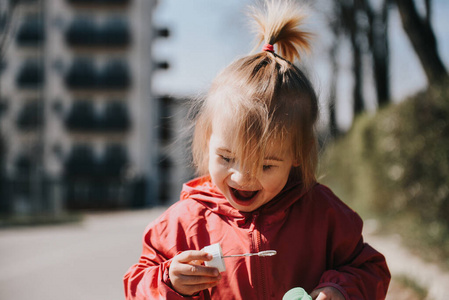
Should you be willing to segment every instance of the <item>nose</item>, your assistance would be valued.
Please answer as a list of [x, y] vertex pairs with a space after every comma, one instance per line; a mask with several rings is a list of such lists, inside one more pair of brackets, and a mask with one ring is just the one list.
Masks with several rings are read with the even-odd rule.
[[237, 185], [236, 187], [250, 189], [253, 184], [254, 186], [255, 178], [249, 171], [237, 169], [234, 169], [231, 175], [231, 181]]

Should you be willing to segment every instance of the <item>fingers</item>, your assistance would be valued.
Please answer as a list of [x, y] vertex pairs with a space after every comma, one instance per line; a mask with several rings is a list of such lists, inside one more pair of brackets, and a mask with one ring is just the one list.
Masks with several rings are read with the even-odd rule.
[[314, 291], [309, 295], [311, 296], [313, 300], [315, 300], [319, 299], [318, 297], [320, 293], [320, 292], [316, 290]]
[[311, 296], [313, 300], [343, 300], [345, 299], [343, 295], [336, 289], [332, 287], [326, 287], [319, 289], [312, 292], [310, 296]]
[[221, 276], [218, 269], [201, 265], [202, 261], [208, 261], [212, 259], [211, 255], [203, 251], [196, 251], [192, 250], [183, 252], [174, 257], [169, 269], [170, 280], [175, 290], [184, 295], [192, 295], [202, 290], [215, 286], [221, 278]]
[[189, 263], [196, 260], [203, 261], [209, 261], [213, 259], [212, 255], [203, 251], [191, 250], [189, 251], [185, 251], [181, 253], [175, 257], [180, 263]]
[[216, 281], [220, 274], [219, 273], [218, 269], [212, 267], [208, 267], [200, 265], [184, 264], [179, 264], [173, 272], [173, 274], [182, 277], [184, 284], [192, 284], [205, 283], [213, 281]]

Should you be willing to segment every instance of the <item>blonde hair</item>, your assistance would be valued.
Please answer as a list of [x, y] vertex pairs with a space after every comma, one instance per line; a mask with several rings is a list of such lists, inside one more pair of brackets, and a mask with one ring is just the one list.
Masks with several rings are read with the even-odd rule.
[[305, 188], [309, 188], [316, 180], [315, 173], [317, 162], [317, 140], [314, 127], [318, 114], [317, 96], [310, 82], [301, 70], [290, 61], [300, 57], [300, 52], [309, 50], [311, 34], [298, 29], [305, 16], [292, 1], [284, 1], [266, 0], [263, 6], [252, 7], [250, 13], [258, 27], [259, 44], [263, 41], [272, 45], [276, 45], [281, 55], [266, 51], [244, 57], [234, 62], [222, 71], [214, 80], [208, 94], [201, 102], [196, 117], [192, 145], [193, 162], [200, 174], [208, 174], [208, 145], [214, 123], [226, 127], [235, 148], [233, 154], [239, 158], [240, 166], [256, 175], [262, 168], [265, 152], [270, 143], [276, 142], [291, 147], [297, 171], [301, 178]]

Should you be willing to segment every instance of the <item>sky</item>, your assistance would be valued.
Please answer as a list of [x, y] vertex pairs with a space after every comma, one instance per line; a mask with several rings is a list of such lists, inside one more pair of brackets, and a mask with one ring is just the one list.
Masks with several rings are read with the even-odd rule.
[[[156, 94], [166, 94], [179, 97], [195, 96], [206, 92], [213, 78], [224, 68], [233, 61], [251, 52], [254, 46], [254, 37], [251, 32], [245, 12], [247, 6], [254, 2], [249, 0], [191, 0], [187, 1], [173, 0], [160, 0], [154, 15], [154, 22], [157, 26], [168, 27], [171, 33], [169, 38], [156, 40], [153, 48], [154, 58], [169, 61], [170, 69], [157, 72], [154, 78], [153, 89]], [[418, 60], [402, 28], [398, 12], [393, 8], [390, 21], [391, 75], [392, 97], [398, 101], [426, 87], [426, 80]], [[330, 66], [326, 53], [329, 35], [323, 25], [326, 21], [319, 7], [308, 7], [310, 15], [307, 21], [306, 27], [316, 33], [317, 37], [313, 44], [313, 52], [306, 60], [305, 64], [311, 72], [311, 79], [317, 89], [322, 101], [325, 102], [330, 80]], [[449, 64], [449, 0], [433, 0], [433, 25], [439, 44], [440, 54], [448, 67]], [[352, 115], [350, 96], [352, 83], [349, 77], [350, 69], [350, 56], [341, 58], [342, 75], [349, 78], [339, 83], [337, 112], [339, 125], [344, 128], [350, 126]], [[375, 111], [375, 105], [372, 90], [367, 89], [366, 94], [368, 110]]]

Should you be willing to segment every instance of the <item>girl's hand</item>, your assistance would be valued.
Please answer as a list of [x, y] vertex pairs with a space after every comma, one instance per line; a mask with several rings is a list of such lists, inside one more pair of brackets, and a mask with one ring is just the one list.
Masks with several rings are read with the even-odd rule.
[[316, 290], [314, 290], [311, 294], [312, 299], [317, 300], [345, 300], [345, 298], [336, 288], [330, 287], [326, 287]]
[[169, 270], [169, 275], [171, 283], [174, 289], [179, 293], [186, 296], [190, 296], [195, 294], [202, 290], [215, 286], [221, 278], [221, 276], [218, 269], [201, 265], [203, 261], [211, 261], [213, 256], [203, 251], [190, 250], [182, 252], [173, 258]]

